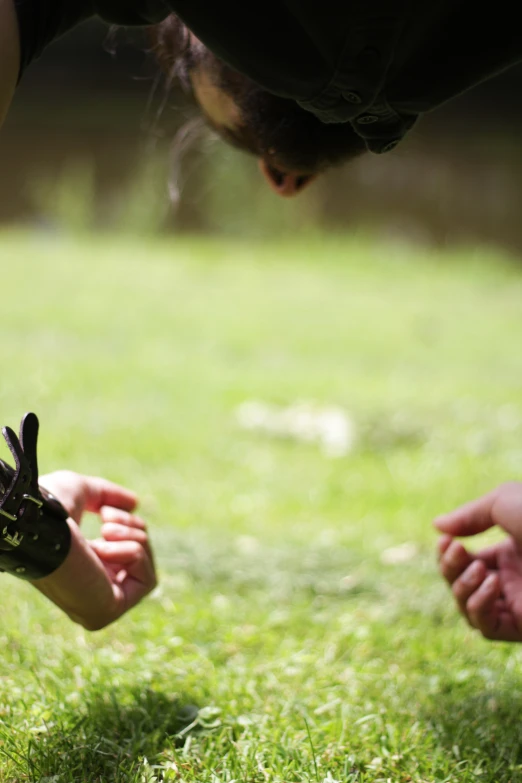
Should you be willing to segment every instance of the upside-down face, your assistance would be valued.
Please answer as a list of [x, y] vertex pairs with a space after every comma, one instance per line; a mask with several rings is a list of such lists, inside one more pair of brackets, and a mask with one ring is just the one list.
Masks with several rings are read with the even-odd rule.
[[349, 124], [324, 124], [293, 101], [273, 95], [225, 64], [200, 42], [173, 14], [154, 30], [154, 48], [163, 67], [170, 76], [174, 75], [193, 96], [207, 123], [224, 141], [258, 158], [260, 171], [273, 191], [283, 197], [294, 196], [301, 192], [327, 169], [350, 160], [366, 150], [364, 143]]

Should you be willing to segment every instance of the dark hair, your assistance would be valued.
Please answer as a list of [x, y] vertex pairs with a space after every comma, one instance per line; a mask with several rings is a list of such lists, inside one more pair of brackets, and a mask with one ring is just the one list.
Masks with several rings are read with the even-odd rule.
[[227, 142], [238, 148], [279, 165], [288, 170], [308, 174], [313, 174], [350, 159], [365, 151], [365, 144], [349, 124], [323, 124], [314, 115], [298, 106], [296, 102], [273, 95], [227, 65], [217, 57], [201, 43], [192, 41], [188, 29], [173, 13], [164, 22], [151, 29], [153, 50], [170, 83], [177, 80], [185, 91], [191, 92], [190, 72], [196, 68], [204, 68], [214, 83], [232, 98], [240, 110], [241, 124], [233, 129], [219, 127], [218, 132]]

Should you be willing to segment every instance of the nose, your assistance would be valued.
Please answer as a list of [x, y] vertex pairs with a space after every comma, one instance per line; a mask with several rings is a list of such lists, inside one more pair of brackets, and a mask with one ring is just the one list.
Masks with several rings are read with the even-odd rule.
[[299, 193], [316, 178], [316, 175], [307, 175], [284, 172], [267, 163], [265, 159], [260, 159], [259, 163], [259, 167], [262, 173], [272, 190], [279, 195], [283, 197], [292, 197]]

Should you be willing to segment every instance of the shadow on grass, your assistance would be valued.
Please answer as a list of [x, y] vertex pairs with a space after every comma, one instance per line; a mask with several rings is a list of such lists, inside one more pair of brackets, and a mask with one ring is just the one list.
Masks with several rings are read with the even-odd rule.
[[469, 681], [462, 687], [445, 685], [438, 694], [428, 697], [419, 713], [419, 718], [433, 734], [444, 753], [461, 772], [463, 781], [481, 779], [498, 783], [511, 783], [522, 780], [522, 727], [519, 719], [522, 714], [522, 692], [520, 688], [484, 689], [483, 681], [477, 679], [477, 688], [483, 687], [477, 694], [469, 694]]
[[178, 697], [173, 699], [160, 692], [134, 689], [129, 692], [108, 689], [106, 693], [96, 696], [79, 708], [76, 721], [73, 714], [69, 713], [71, 719], [49, 726], [48, 730], [32, 739], [24, 749], [16, 745], [14, 741], [1, 749], [19, 766], [21, 776], [14, 779], [31, 781], [35, 783], [68, 783], [74, 781], [93, 783], [123, 783], [134, 779], [133, 774], [145, 757], [151, 765], [155, 763], [161, 753], [182, 745], [188, 733], [197, 727], [198, 707]]

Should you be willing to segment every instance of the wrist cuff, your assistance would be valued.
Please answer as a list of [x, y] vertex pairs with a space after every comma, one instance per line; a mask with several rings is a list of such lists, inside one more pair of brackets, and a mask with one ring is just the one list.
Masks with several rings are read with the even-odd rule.
[[39, 424], [35, 414], [29, 412], [22, 420], [19, 439], [11, 428], [5, 426], [2, 431], [15, 462], [16, 470], [0, 459], [0, 570], [27, 580], [35, 580], [49, 575], [63, 563], [70, 549], [71, 535], [67, 520], [68, 514], [58, 500], [38, 484], [37, 443]]

